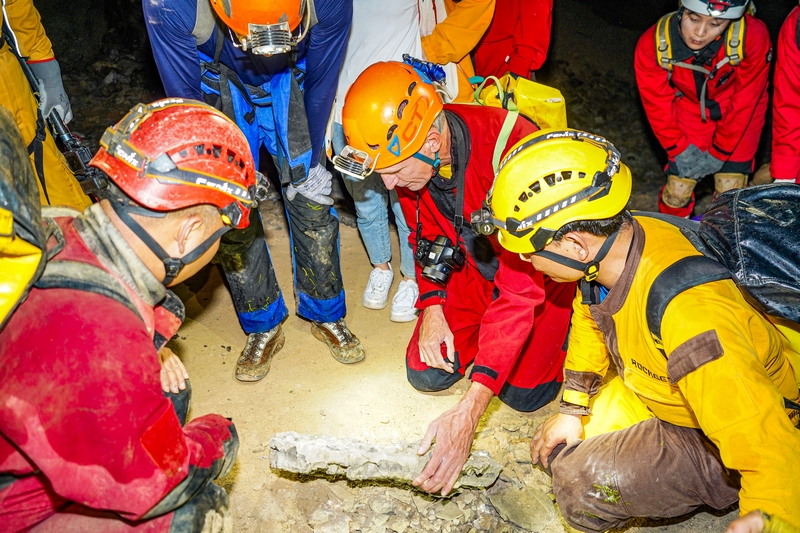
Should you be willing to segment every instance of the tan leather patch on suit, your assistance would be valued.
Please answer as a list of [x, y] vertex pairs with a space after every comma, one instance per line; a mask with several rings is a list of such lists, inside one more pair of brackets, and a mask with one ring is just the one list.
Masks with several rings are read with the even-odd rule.
[[684, 377], [696, 369], [721, 357], [725, 353], [715, 330], [709, 330], [686, 341], [670, 353], [667, 368], [670, 384], [674, 385]]

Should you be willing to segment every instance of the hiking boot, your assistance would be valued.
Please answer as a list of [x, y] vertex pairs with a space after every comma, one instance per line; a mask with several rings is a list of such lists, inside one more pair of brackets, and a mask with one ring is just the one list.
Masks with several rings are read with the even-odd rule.
[[351, 364], [361, 362], [365, 357], [365, 353], [360, 341], [352, 333], [348, 328], [345, 322], [344, 317], [335, 322], [311, 322], [311, 331], [314, 337], [327, 344], [334, 358], [341, 363], [346, 364]]
[[378, 310], [386, 307], [388, 301], [388, 297], [394, 275], [390, 264], [389, 269], [385, 270], [375, 267], [370, 274], [368, 282], [363, 295], [362, 303], [365, 308]]
[[270, 370], [271, 362], [275, 354], [282, 349], [286, 340], [280, 324], [274, 328], [265, 332], [249, 334], [246, 345], [237, 362], [236, 377], [239, 381], [248, 382], [258, 381], [265, 377]]
[[418, 311], [415, 307], [419, 294], [419, 290], [418, 285], [415, 280], [403, 280], [399, 285], [398, 289], [392, 301], [390, 320], [394, 322], [408, 322], [416, 319]]

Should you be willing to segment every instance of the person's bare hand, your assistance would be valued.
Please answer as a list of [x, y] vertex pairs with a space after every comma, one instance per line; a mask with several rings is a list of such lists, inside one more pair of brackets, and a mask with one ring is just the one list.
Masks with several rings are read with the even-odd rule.
[[533, 465], [540, 461], [545, 468], [549, 468], [548, 459], [554, 448], [563, 442], [569, 445], [580, 440], [582, 436], [581, 416], [558, 413], [538, 426], [531, 442], [531, 455]]
[[764, 521], [760, 511], [756, 510], [750, 512], [747, 514], [738, 518], [730, 523], [725, 533], [762, 533], [764, 526]]
[[444, 413], [431, 423], [417, 451], [419, 456], [427, 453], [435, 439], [436, 443], [434, 447], [432, 456], [420, 474], [413, 480], [412, 484], [429, 493], [441, 492], [442, 497], [447, 495], [453, 488], [469, 456], [477, 425], [493, 394], [490, 389], [478, 383], [473, 383], [467, 393], [457, 405]]
[[163, 392], [170, 392], [176, 394], [181, 390], [186, 390], [185, 380], [189, 378], [188, 374], [183, 364], [176, 354], [166, 346], [158, 351], [161, 363], [160, 379]]
[[[423, 309], [422, 320], [419, 332], [419, 348], [421, 361], [430, 367], [442, 369], [449, 373], [454, 373], [454, 337], [444, 316], [442, 305], [436, 305]], [[446, 347], [447, 359], [442, 357], [441, 348], [443, 342]]]

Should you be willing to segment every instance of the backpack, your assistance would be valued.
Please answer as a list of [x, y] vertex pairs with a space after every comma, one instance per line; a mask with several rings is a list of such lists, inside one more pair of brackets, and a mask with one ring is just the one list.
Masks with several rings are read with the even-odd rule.
[[[483, 79], [474, 92], [474, 101], [479, 105], [502, 108], [509, 111], [496, 143], [492, 163], [496, 174], [503, 153], [517, 116], [521, 114], [532, 121], [543, 130], [552, 128], [563, 129], [567, 127], [566, 106], [563, 96], [559, 90], [527, 79], [513, 76], [509, 73], [499, 78], [492, 76]], [[491, 85], [485, 86], [491, 81]]]
[[699, 72], [706, 78], [702, 86], [700, 95], [701, 117], [704, 123], [707, 119], [705, 99], [708, 82], [713, 79], [720, 68], [727, 64], [735, 67], [740, 64], [745, 57], [744, 47], [746, 27], [746, 18], [743, 16], [731, 22], [725, 32], [725, 57], [716, 63], [710, 71], [699, 65], [673, 59], [671, 38], [669, 30], [670, 23], [677, 12], [662, 16], [656, 24], [655, 37], [655, 46], [657, 62], [668, 72], [668, 79], [671, 79], [674, 66], [685, 68]]
[[800, 185], [775, 183], [728, 191], [720, 195], [699, 223], [665, 214], [637, 212], [637, 216], [647, 216], [665, 221], [679, 228], [683, 234], [702, 255], [683, 258], [667, 268], [657, 277], [649, 291], [646, 306], [648, 327], [658, 349], [664, 353], [661, 341], [661, 323], [666, 307], [675, 296], [692, 287], [713, 281], [731, 278], [751, 305], [765, 314], [800, 324]]
[[[107, 272], [95, 266], [84, 263], [52, 259], [63, 249], [64, 239], [60, 229], [52, 218], [77, 213], [72, 209], [57, 207], [41, 208], [36, 180], [20, 133], [10, 112], [0, 105], [0, 331], [4, 327], [12, 313], [25, 299], [33, 286], [40, 288], [69, 288], [98, 293], [114, 299], [127, 307], [140, 317], [135, 305], [122, 285]], [[48, 249], [48, 243], [53, 238], [56, 245]]]

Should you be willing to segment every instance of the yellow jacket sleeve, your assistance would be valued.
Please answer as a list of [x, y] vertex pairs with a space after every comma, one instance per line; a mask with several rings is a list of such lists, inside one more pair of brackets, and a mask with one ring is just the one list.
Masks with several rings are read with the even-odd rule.
[[588, 305], [581, 304], [581, 296], [579, 288], [573, 304], [573, 312], [569, 334], [569, 342], [565, 365], [565, 383], [562, 398], [563, 402], [582, 407], [588, 408], [590, 397], [596, 393], [602, 379], [605, 375], [609, 365], [609, 356], [603, 335], [591, 314]]
[[1, 16], [8, 16], [7, 22], [17, 42], [19, 53], [30, 62], [37, 62], [51, 60], [54, 56], [51, 43], [42, 25], [40, 16], [33, 4], [32, 0], [2, 0], [4, 12]]
[[[667, 309], [662, 327], [665, 350], [669, 356], [668, 369], [671, 382], [676, 384], [695, 415], [702, 430], [719, 449], [723, 465], [741, 473], [740, 511], [742, 515], [754, 510], [760, 510], [777, 516], [800, 528], [800, 486], [796, 479], [800, 466], [800, 431], [793, 427], [783, 405], [783, 396], [798, 396], [792, 367], [781, 352], [782, 337], [762, 316], [748, 311], [743, 301], [742, 306], [730, 305], [730, 299], [699, 287], [687, 291], [676, 297]], [[716, 282], [717, 290], [725, 288]], [[671, 313], [675, 309], [680, 309], [681, 313]]]
[[459, 62], [466, 57], [476, 46], [490, 25], [494, 14], [495, 0], [462, 0], [456, 4], [451, 0], [446, 0], [447, 18], [436, 26], [431, 34], [421, 39], [423, 49], [428, 61], [443, 64], [451, 62]]

